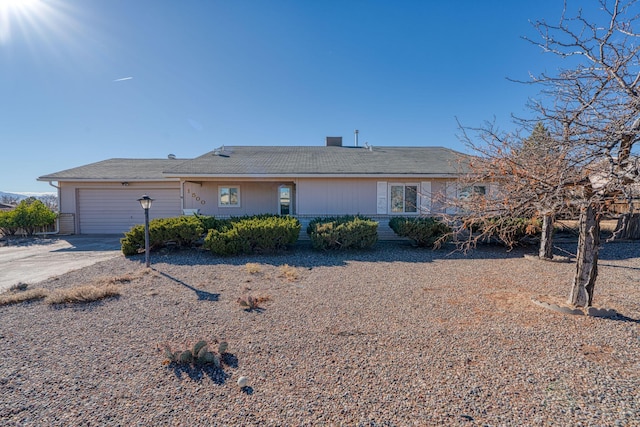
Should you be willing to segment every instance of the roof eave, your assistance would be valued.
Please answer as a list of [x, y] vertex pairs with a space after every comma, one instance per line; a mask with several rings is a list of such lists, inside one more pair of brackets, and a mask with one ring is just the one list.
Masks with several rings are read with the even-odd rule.
[[224, 179], [235, 178], [239, 179], [262, 178], [284, 178], [288, 179], [299, 178], [419, 178], [428, 178], [437, 179], [456, 178], [461, 175], [457, 173], [384, 173], [358, 173], [348, 174], [324, 173], [320, 174], [316, 173], [280, 174], [167, 174], [165, 175], [182, 179], [198, 179], [207, 178]]
[[124, 182], [122, 181], [131, 182], [176, 182], [181, 180], [178, 178], [170, 177], [148, 178], [129, 178], [125, 177], [117, 178], [80, 178], [58, 177], [47, 177], [45, 176], [37, 178], [37, 181], [48, 182], [54, 181], [61, 182]]

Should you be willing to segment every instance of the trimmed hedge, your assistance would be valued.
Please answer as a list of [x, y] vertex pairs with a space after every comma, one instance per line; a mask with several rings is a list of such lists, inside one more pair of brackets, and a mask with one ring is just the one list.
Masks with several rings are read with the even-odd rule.
[[[181, 216], [179, 217], [153, 219], [149, 223], [149, 244], [151, 251], [165, 246], [171, 242], [176, 244], [181, 247], [192, 247], [202, 237], [208, 225], [222, 223], [222, 221], [214, 219], [208, 219], [213, 217], [211, 217]], [[136, 254], [143, 251], [145, 247], [144, 232], [144, 225], [138, 225], [131, 228], [120, 241], [123, 254], [127, 256]]]
[[390, 227], [399, 237], [406, 237], [412, 240], [418, 247], [433, 247], [438, 240], [443, 239], [451, 230], [446, 224], [435, 218], [429, 217], [394, 217], [389, 222]]
[[210, 229], [204, 241], [204, 248], [210, 250], [215, 254], [225, 256], [243, 254], [270, 253], [285, 249], [297, 241], [301, 227], [300, 223], [296, 218], [266, 214], [249, 217], [232, 218], [226, 226]]
[[229, 219], [219, 219], [214, 216], [204, 216], [196, 214], [193, 216], [198, 219], [201, 223], [205, 231], [205, 232], [211, 229], [215, 229], [219, 230], [230, 226], [231, 220]]
[[307, 232], [309, 235], [314, 249], [330, 250], [341, 249], [362, 249], [372, 247], [377, 241], [377, 233], [378, 223], [368, 218], [350, 215], [326, 218], [317, 218], [312, 220], [307, 227]]

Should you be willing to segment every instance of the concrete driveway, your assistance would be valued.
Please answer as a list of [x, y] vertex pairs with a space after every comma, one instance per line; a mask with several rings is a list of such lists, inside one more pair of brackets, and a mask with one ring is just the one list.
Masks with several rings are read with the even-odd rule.
[[113, 257], [122, 256], [119, 240], [123, 235], [80, 235], [76, 236], [62, 236], [42, 238], [32, 238], [26, 239], [16, 238], [0, 241], [0, 293], [18, 283], [33, 284], [65, 273], [69, 271], [82, 268]]

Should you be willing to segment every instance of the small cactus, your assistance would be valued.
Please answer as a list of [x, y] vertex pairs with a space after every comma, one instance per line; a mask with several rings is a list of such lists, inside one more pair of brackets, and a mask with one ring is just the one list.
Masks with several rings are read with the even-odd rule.
[[257, 309], [260, 309], [260, 304], [270, 300], [270, 296], [254, 296], [249, 294], [245, 294], [236, 300], [240, 306], [245, 308], [245, 310], [249, 311]]
[[211, 342], [211, 347], [216, 343], [218, 352], [209, 349], [210, 344], [206, 340], [201, 340], [195, 343], [190, 349], [173, 352], [169, 345], [165, 345], [164, 352], [166, 358], [163, 364], [168, 365], [174, 363], [182, 365], [190, 364], [207, 365], [213, 365], [218, 369], [222, 368], [223, 356], [228, 347], [228, 343], [224, 341], [219, 342], [217, 338]]
[[207, 351], [203, 354], [198, 356], [198, 359], [200, 363], [204, 364], [208, 364], [215, 363], [215, 354], [209, 351]]
[[213, 362], [216, 368], [221, 368], [221, 359], [220, 355], [217, 354], [213, 354]]
[[201, 340], [194, 344], [192, 351], [192, 353], [194, 356], [198, 356], [201, 350], [204, 348], [206, 349], [208, 344], [207, 343], [206, 341], [202, 340]]
[[199, 351], [194, 357], [196, 357], [201, 360], [208, 351], [209, 353], [208, 346], [203, 346]]
[[186, 350], [181, 353], [180, 354], [179, 359], [180, 363], [190, 363], [193, 359], [193, 354], [190, 350]]
[[165, 347], [165, 356], [168, 360], [170, 362], [175, 362], [177, 358], [176, 355], [171, 350], [169, 346]]

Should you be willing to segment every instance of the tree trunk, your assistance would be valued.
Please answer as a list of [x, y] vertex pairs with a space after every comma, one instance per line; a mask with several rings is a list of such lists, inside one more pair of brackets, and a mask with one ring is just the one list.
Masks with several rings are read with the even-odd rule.
[[636, 240], [640, 239], [640, 213], [627, 213], [622, 215], [618, 220], [615, 231], [613, 234], [613, 240]]
[[549, 214], [545, 214], [543, 217], [543, 222], [542, 226], [539, 253], [539, 258], [544, 259], [553, 259], [553, 236], [553, 216]]
[[592, 305], [594, 288], [598, 272], [597, 265], [598, 259], [600, 226], [598, 216], [594, 207], [590, 204], [589, 206], [582, 208], [579, 220], [579, 236], [577, 252], [577, 266], [572, 288], [568, 300], [568, 304], [579, 307], [587, 307]]

